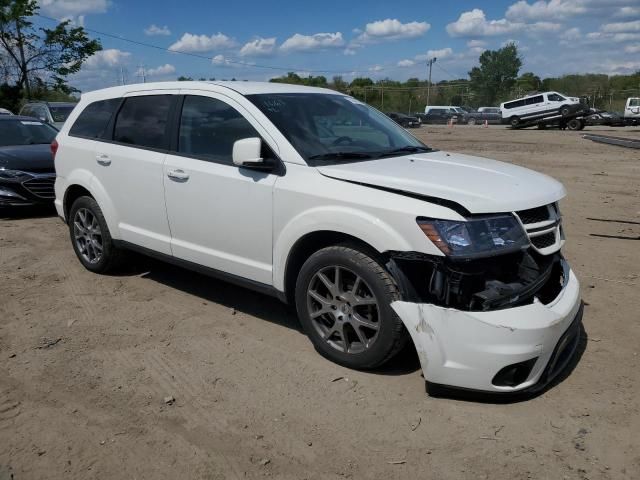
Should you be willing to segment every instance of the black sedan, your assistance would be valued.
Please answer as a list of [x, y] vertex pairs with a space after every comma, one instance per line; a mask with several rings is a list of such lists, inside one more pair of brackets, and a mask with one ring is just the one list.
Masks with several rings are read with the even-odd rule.
[[420, 127], [421, 123], [419, 119], [415, 117], [406, 115], [401, 113], [394, 112], [390, 112], [385, 114], [388, 116], [401, 126], [404, 128], [416, 128]]
[[0, 116], [0, 207], [7, 206], [25, 206], [52, 202], [55, 198], [54, 185], [56, 176], [51, 148], [51, 143], [57, 134], [57, 130], [37, 119], [28, 116]]
[[584, 119], [587, 126], [603, 125], [606, 126], [625, 126], [625, 122], [623, 117], [619, 114], [614, 112], [599, 112], [588, 116]]

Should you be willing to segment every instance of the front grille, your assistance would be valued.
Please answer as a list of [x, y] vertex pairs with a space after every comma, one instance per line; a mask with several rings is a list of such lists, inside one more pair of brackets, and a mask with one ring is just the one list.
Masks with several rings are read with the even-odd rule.
[[538, 236], [530, 238], [534, 246], [539, 249], [543, 249], [551, 246], [555, 244], [556, 240], [555, 231], [554, 231]]
[[531, 224], [551, 220], [549, 208], [547, 206], [543, 206], [516, 212], [524, 225]]
[[[561, 247], [562, 237], [560, 233], [561, 216], [556, 203], [515, 212], [521, 221], [534, 249], [538, 251], [554, 247], [553, 251], [557, 251]], [[554, 253], [549, 251], [544, 254]], [[543, 234], [536, 236], [537, 233]]]
[[36, 196], [43, 199], [55, 199], [55, 192], [54, 187], [55, 181], [55, 177], [42, 177], [40, 178], [34, 178], [23, 182], [23, 186], [31, 193]]

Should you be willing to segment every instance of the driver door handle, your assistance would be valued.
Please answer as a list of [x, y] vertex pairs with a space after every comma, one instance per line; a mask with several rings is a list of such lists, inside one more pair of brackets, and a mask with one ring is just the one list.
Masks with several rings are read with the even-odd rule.
[[96, 158], [97, 163], [103, 166], [108, 166], [111, 164], [111, 160], [108, 155], [104, 154], [98, 154], [97, 153]]
[[167, 176], [172, 179], [174, 180], [181, 181], [183, 182], [188, 180], [190, 175], [181, 169], [171, 169], [167, 171]]

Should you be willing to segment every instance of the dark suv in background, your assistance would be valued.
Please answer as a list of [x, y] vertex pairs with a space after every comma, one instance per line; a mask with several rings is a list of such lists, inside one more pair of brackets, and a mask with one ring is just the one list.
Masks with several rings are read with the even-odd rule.
[[66, 120], [76, 104], [68, 102], [29, 102], [22, 107], [19, 114], [23, 116], [27, 116], [37, 118], [42, 121], [53, 125], [57, 128], [60, 129]]

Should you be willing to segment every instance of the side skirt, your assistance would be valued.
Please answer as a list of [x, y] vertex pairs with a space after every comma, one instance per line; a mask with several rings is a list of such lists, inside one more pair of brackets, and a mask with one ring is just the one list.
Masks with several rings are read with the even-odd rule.
[[133, 251], [158, 260], [220, 280], [263, 294], [274, 297], [287, 304], [285, 293], [278, 290], [275, 287], [248, 279], [229, 273], [218, 270], [149, 249], [126, 241], [113, 239], [114, 245], [119, 248]]

